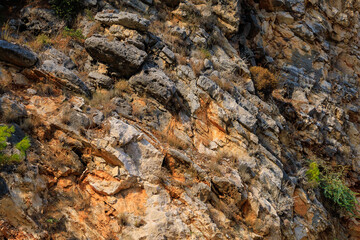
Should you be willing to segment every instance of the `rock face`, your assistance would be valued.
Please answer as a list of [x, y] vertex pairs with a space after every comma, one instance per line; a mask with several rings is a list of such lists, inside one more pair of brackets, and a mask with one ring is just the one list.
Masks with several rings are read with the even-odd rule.
[[[0, 143], [5, 149], [0, 152], [0, 239], [157, 239], [287, 239], [291, 240], [322, 239], [359, 239], [359, 219], [348, 215], [344, 209], [324, 194], [323, 186], [311, 181], [307, 172], [311, 161], [318, 162], [322, 176], [334, 171], [345, 186], [360, 194], [360, 103], [359, 98], [360, 54], [359, 32], [360, 1], [274, 0], [249, 1], [241, 0], [225, 0], [217, 1], [89, 0], [85, 3], [91, 8], [78, 15], [72, 27], [90, 35], [85, 39], [51, 33], [62, 29], [62, 21], [53, 16], [52, 10], [45, 10], [42, 1], [34, 1], [16, 13], [12, 10], [10, 29], [20, 29], [13, 37], [40, 40], [43, 33], [50, 36], [52, 44], [38, 47], [34, 42], [40, 63], [32, 69], [0, 61], [0, 124], [14, 124], [17, 132]], [[33, 145], [26, 151], [25, 160], [4, 165], [1, 158], [1, 152], [19, 153], [15, 143], [26, 134]], [[2, 5], [7, 8], [12, 1], [5, 1]], [[92, 98], [86, 96], [91, 89]]]
[[86, 50], [93, 58], [110, 66], [118, 71], [120, 75], [125, 76], [130, 76], [136, 72], [140, 67], [144, 61], [147, 55], [145, 52], [139, 49], [132, 45], [117, 41], [109, 41], [105, 38], [98, 36], [93, 36], [85, 40], [85, 46]]
[[4, 40], [0, 40], [0, 60], [11, 63], [18, 66], [23, 67], [30, 67], [34, 65], [37, 61], [37, 57], [33, 52], [22, 47], [18, 45], [10, 43]]

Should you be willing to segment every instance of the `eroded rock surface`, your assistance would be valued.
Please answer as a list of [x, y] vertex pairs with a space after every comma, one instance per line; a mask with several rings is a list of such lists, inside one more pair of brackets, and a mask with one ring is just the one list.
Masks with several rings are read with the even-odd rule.
[[[0, 166], [0, 238], [13, 239], [303, 239], [359, 239], [359, 217], [351, 217], [339, 206], [324, 196], [321, 188], [310, 182], [306, 173], [310, 162], [315, 160], [339, 174], [349, 188], [359, 194], [360, 153], [359, 50], [359, 17], [360, 5], [358, 1], [272, 0], [256, 1], [234, 0], [215, 1], [89, 0], [86, 4], [87, 10], [78, 15], [71, 30], [56, 34], [64, 23], [38, 1], [34, 1], [16, 14], [9, 21], [10, 29], [20, 29], [11, 35], [18, 43], [24, 37], [29, 41], [40, 38], [42, 31], [55, 41], [39, 46], [34, 41], [28, 44], [36, 54], [1, 39], [0, 45], [11, 46], [13, 55], [0, 55], [0, 124], [14, 124], [16, 131], [6, 142], [5, 153], [20, 153], [15, 144], [27, 134], [32, 144], [22, 161]], [[258, 83], [251, 66], [259, 66], [265, 81]], [[81, 29], [86, 39], [65, 35], [75, 29]], [[7, 0], [2, 6], [7, 10], [12, 2]], [[273, 77], [278, 84], [266, 85]]]

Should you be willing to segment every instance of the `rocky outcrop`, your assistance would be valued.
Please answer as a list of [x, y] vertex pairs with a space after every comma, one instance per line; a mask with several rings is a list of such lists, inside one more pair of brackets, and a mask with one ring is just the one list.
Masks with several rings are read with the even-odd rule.
[[0, 40], [0, 60], [11, 63], [18, 66], [23, 67], [30, 67], [36, 64], [37, 60], [38, 60], [36, 54], [31, 51], [24, 48], [18, 45], [14, 44], [11, 43], [4, 40]]
[[109, 41], [105, 38], [100, 36], [93, 36], [85, 40], [85, 47], [87, 52], [95, 59], [108, 65], [118, 71], [120, 75], [125, 76], [130, 76], [136, 72], [140, 67], [143, 63], [147, 55], [146, 52], [139, 49], [132, 45], [117, 41]]
[[[359, 2], [282, 0], [249, 1], [241, 0], [205, 1], [153, 1], [149, 0], [99, 1], [86, 1], [92, 12], [86, 11], [73, 26], [95, 34], [85, 40], [66, 38], [64, 50], [55, 44], [39, 54], [40, 68], [22, 70], [10, 64], [0, 64], [0, 113], [14, 111], [14, 121], [31, 137], [32, 145], [23, 162], [0, 168], [0, 206], [0, 237], [38, 239], [274, 239], [358, 239], [358, 218], [347, 215], [343, 208], [324, 196], [322, 186], [310, 181], [306, 172], [310, 161], [318, 161], [323, 175], [334, 170], [354, 192], [359, 192], [360, 112], [358, 77], [359, 73], [358, 42]], [[93, 99], [73, 95], [73, 91], [84, 94], [80, 89], [85, 82], [93, 92]], [[33, 35], [33, 30], [24, 28], [24, 33]], [[101, 11], [92, 21], [92, 14], [97, 10]], [[260, 74], [251, 74], [253, 65]], [[9, 138], [7, 142], [10, 150], [13, 144]], [[63, 88], [71, 85], [70, 91]]]

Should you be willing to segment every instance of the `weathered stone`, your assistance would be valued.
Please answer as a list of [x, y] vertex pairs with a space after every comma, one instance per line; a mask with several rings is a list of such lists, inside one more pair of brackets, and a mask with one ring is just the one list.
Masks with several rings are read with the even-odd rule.
[[139, 140], [142, 135], [141, 133], [132, 126], [124, 122], [123, 121], [112, 117], [109, 121], [111, 127], [110, 130], [110, 137], [112, 137], [116, 139], [116, 143], [113, 144], [114, 147], [116, 145], [123, 146], [131, 142], [131, 141], [135, 141]]
[[144, 92], [152, 96], [163, 104], [167, 104], [171, 99], [175, 93], [176, 89], [175, 85], [165, 73], [159, 69], [154, 68], [150, 68], [144, 70], [140, 73], [130, 78], [129, 82], [137, 91]]
[[41, 66], [40, 69], [43, 71], [54, 74], [55, 76], [56, 77], [62, 79], [66, 81], [66, 85], [69, 87], [82, 93], [89, 97], [92, 95], [89, 89], [85, 83], [72, 71], [58, 64], [52, 60], [45, 60]]
[[130, 76], [136, 72], [140, 67], [144, 61], [147, 55], [146, 52], [139, 49], [132, 45], [117, 41], [108, 41], [107, 39], [100, 36], [92, 36], [85, 41], [85, 47], [88, 53], [95, 59], [108, 65], [113, 68], [117, 70], [120, 75], [125, 76]]
[[121, 180], [114, 178], [108, 174], [104, 172], [99, 171], [95, 171], [87, 176], [85, 180], [96, 192], [100, 194], [109, 196], [114, 195], [121, 191], [122, 190], [127, 189], [131, 187], [136, 183], [135, 179], [130, 177], [129, 179], [125, 180]]
[[142, 18], [135, 14], [126, 12], [121, 12], [117, 13], [99, 13], [95, 16], [95, 20], [100, 21], [100, 22], [108, 25], [119, 24], [131, 29], [133, 29], [141, 31], [147, 31], [148, 27], [150, 23], [151, 22], [146, 19]]
[[0, 60], [8, 62], [21, 67], [30, 67], [36, 64], [37, 60], [38, 60], [36, 54], [31, 51], [26, 49], [19, 45], [13, 44], [4, 40], [0, 40]]
[[110, 88], [114, 82], [111, 78], [105, 75], [98, 72], [90, 72], [88, 76], [89, 80], [90, 81], [92, 86], [97, 88], [100, 87], [106, 88]]

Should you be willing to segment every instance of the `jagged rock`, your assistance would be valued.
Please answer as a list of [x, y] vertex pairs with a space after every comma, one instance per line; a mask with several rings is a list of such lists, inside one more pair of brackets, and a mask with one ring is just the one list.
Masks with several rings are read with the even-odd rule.
[[100, 126], [102, 122], [104, 119], [104, 115], [101, 111], [97, 110], [95, 110], [92, 114], [92, 121], [98, 126]]
[[109, 29], [110, 33], [117, 37], [118, 38], [127, 42], [128, 43], [133, 45], [142, 50], [146, 49], [145, 48], [144, 39], [142, 35], [141, 35], [135, 30], [128, 29], [120, 25], [112, 25]]
[[11, 99], [10, 97], [5, 95], [0, 98], [0, 116], [2, 116], [3, 122], [5, 118], [9, 122], [15, 121], [15, 122], [22, 118], [24, 118], [27, 114], [27, 112], [24, 105], [15, 100]]
[[108, 41], [107, 39], [100, 36], [92, 36], [85, 41], [85, 47], [88, 53], [95, 59], [108, 65], [113, 68], [117, 70], [120, 75], [125, 76], [130, 76], [136, 72], [140, 67], [144, 61], [147, 55], [146, 52], [139, 49], [132, 45], [117, 41]]
[[94, 190], [100, 194], [104, 195], [111, 196], [116, 194], [122, 190], [127, 189], [131, 187], [135, 184], [136, 180], [136, 179], [131, 177], [125, 180], [120, 180], [115, 178], [104, 172], [99, 171], [95, 171], [88, 175], [84, 181], [88, 183]]
[[45, 60], [41, 66], [40, 69], [45, 72], [52, 73], [57, 77], [61, 79], [66, 80], [66, 84], [71, 88], [76, 90], [84, 94], [89, 97], [91, 97], [91, 92], [87, 86], [75, 73], [51, 60]]
[[114, 82], [111, 78], [105, 75], [98, 72], [90, 72], [88, 76], [88, 79], [93, 87], [96, 88], [100, 87], [107, 88], [111, 88]]
[[54, 10], [45, 8], [40, 8], [32, 4], [28, 6], [21, 10], [22, 17], [21, 19], [24, 23], [26, 30], [30, 31], [36, 35], [43, 33], [49, 34], [56, 33], [61, 29], [65, 27], [66, 25], [65, 21], [57, 17]]
[[132, 141], [137, 141], [141, 139], [142, 134], [132, 126], [118, 119], [112, 117], [112, 118], [109, 119], [110, 127], [111, 125], [110, 132], [110, 137], [116, 138], [116, 142], [112, 144], [114, 145], [112, 146], [123, 146], [131, 142]]
[[4, 40], [0, 40], [0, 60], [8, 62], [21, 67], [30, 67], [36, 64], [36, 63], [38, 59], [35, 53], [22, 47], [19, 45], [13, 44]]
[[[148, 3], [151, 0], [141, 0], [143, 1], [137, 0], [122, 0], [123, 4], [139, 12], [146, 13], [149, 9], [149, 5], [145, 4]], [[144, 3], [145, 1], [146, 3]]]
[[129, 82], [137, 91], [144, 92], [152, 96], [163, 104], [167, 104], [171, 99], [175, 93], [176, 89], [175, 85], [165, 73], [159, 69], [155, 68], [150, 68], [144, 70], [140, 73], [130, 78]]
[[126, 12], [121, 12], [117, 13], [99, 13], [95, 16], [95, 20], [100, 21], [100, 22], [108, 25], [119, 24], [131, 29], [133, 29], [141, 31], [147, 31], [148, 27], [150, 23], [151, 22], [146, 19], [142, 18], [135, 14], [130, 13]]

